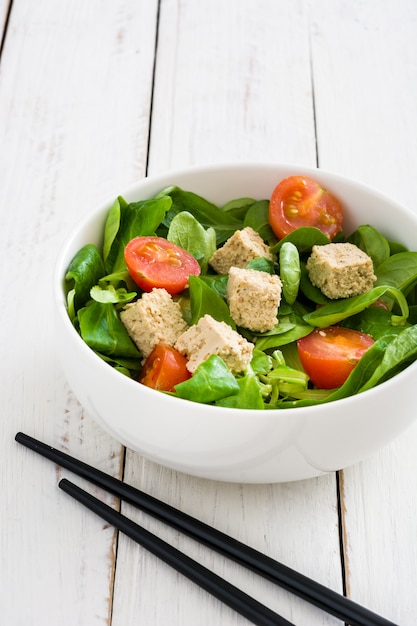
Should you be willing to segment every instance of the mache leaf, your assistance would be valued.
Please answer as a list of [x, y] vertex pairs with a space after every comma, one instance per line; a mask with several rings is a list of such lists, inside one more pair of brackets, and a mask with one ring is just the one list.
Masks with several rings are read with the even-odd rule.
[[404, 296], [398, 289], [392, 288], [386, 285], [380, 285], [363, 294], [333, 301], [319, 308], [304, 315], [303, 320], [315, 327], [324, 328], [338, 323], [350, 316], [355, 315], [373, 304], [385, 295], [397, 302], [401, 309], [401, 315], [391, 315], [391, 323], [394, 325], [404, 324], [408, 316], [408, 306]]
[[191, 378], [175, 386], [176, 395], [181, 398], [197, 402], [210, 403], [239, 392], [239, 386], [235, 377], [229, 370], [222, 358], [213, 353], [208, 359], [199, 365]]
[[140, 236], [153, 236], [171, 205], [171, 199], [165, 196], [163, 196], [157, 199], [153, 198], [149, 200], [145, 200], [124, 205], [119, 203], [120, 215], [119, 228], [114, 236], [115, 225], [111, 222], [115, 222], [115, 217], [109, 217], [109, 224], [106, 223], [106, 230], [111, 231], [113, 238], [111, 245], [106, 243], [106, 270], [108, 274], [120, 271], [125, 267], [124, 250], [127, 244], [134, 238]]
[[231, 316], [228, 306], [221, 296], [215, 291], [203, 280], [196, 276], [189, 276], [189, 286], [191, 313], [191, 324], [197, 324], [198, 320], [205, 315], [208, 314], [216, 320], [220, 322], [225, 322], [234, 329], [237, 327]]
[[216, 240], [217, 246], [225, 242], [237, 229], [241, 229], [243, 224], [241, 220], [234, 217], [232, 212], [223, 210], [207, 200], [192, 192], [186, 191], [176, 186], [172, 186], [163, 190], [157, 197], [164, 196], [168, 196], [172, 201], [172, 205], [167, 214], [165, 223], [168, 227], [173, 218], [180, 212], [185, 211], [190, 213], [206, 228], [213, 227], [216, 232]]
[[205, 229], [195, 217], [187, 211], [183, 211], [174, 217], [169, 227], [167, 235], [167, 239], [193, 255], [198, 261], [203, 273], [207, 272], [209, 260], [216, 250], [216, 235], [215, 230], [211, 227]]
[[70, 262], [65, 277], [66, 286], [68, 291], [72, 291], [71, 299], [72, 303], [72, 307], [75, 312], [86, 304], [90, 298], [90, 291], [93, 286], [97, 284], [99, 280], [105, 273], [104, 265], [98, 247], [92, 244], [87, 244], [80, 249]]
[[96, 352], [109, 356], [117, 356], [127, 358], [140, 358], [140, 353], [129, 336], [112, 303], [103, 303], [92, 301], [89, 305], [82, 309], [78, 313], [81, 338]]

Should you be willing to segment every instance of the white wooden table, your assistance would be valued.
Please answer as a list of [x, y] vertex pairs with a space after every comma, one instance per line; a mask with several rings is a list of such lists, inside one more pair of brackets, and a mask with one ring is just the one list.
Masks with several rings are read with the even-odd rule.
[[[92, 421], [75, 399], [58, 365], [59, 340], [54, 336], [51, 285], [52, 266], [67, 232], [93, 207], [141, 177], [192, 164], [232, 161], [282, 161], [334, 170], [374, 186], [417, 211], [417, 2], [407, 0], [0, 0], [1, 59], [0, 64], [0, 106], [1, 394], [0, 623], [9, 626], [196, 626], [244, 626], [245, 620], [106, 525], [57, 489], [58, 478], [68, 474], [15, 443], [14, 436], [18, 429], [43, 440], [125, 480], [236, 537], [403, 626], [416, 626], [417, 614], [417, 424], [381, 452], [355, 466], [335, 474], [296, 483], [253, 486], [205, 481], [165, 469], [123, 449]], [[298, 626], [334, 625], [340, 622], [158, 523], [125, 507], [126, 511], [162, 537], [268, 605]]]

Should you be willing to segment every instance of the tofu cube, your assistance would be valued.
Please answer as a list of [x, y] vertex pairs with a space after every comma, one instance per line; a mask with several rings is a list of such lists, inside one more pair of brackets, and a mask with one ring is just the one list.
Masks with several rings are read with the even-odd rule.
[[178, 339], [174, 347], [187, 357], [188, 361], [187, 368], [193, 374], [198, 366], [214, 354], [221, 356], [232, 373], [238, 373], [244, 371], [251, 360], [254, 346], [230, 327], [227, 323], [218, 321], [206, 313], [197, 324], [189, 327]]
[[331, 299], [345, 298], [365, 293], [371, 289], [376, 279], [374, 272], [372, 259], [358, 247], [350, 243], [331, 243], [325, 245], [313, 246], [311, 255], [307, 261], [306, 267], [312, 284], [318, 287], [324, 295]]
[[259, 257], [265, 257], [271, 260], [276, 259], [275, 255], [271, 252], [269, 247], [255, 230], [250, 227], [247, 227], [242, 230], [237, 230], [210, 258], [209, 263], [214, 270], [219, 274], [227, 274], [232, 266], [243, 268], [252, 260]]
[[145, 359], [159, 342], [173, 346], [178, 338], [187, 328], [187, 324], [182, 317], [180, 305], [172, 299], [171, 295], [164, 289], [155, 288], [150, 292], [143, 293], [142, 297], [135, 302], [127, 305], [120, 315], [121, 320], [130, 336]]
[[277, 312], [281, 299], [282, 283], [278, 276], [261, 271], [231, 267], [229, 273], [228, 283], [226, 296], [231, 316], [237, 325], [251, 330], [255, 332], [265, 332], [272, 329], [278, 323]]

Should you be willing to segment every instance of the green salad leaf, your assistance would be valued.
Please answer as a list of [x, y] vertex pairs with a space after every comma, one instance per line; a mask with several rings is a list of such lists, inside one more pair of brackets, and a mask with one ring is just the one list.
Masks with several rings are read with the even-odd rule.
[[169, 197], [173, 203], [167, 213], [164, 223], [169, 228], [170, 223], [177, 214], [185, 211], [192, 214], [200, 223], [205, 228], [211, 227], [215, 229], [217, 246], [223, 243], [238, 229], [242, 228], [242, 221], [234, 217], [232, 211], [225, 211], [195, 193], [183, 190], [176, 186], [172, 186], [164, 190], [158, 194], [157, 198], [164, 197]]
[[388, 240], [374, 228], [369, 225], [362, 225], [353, 233], [349, 239], [349, 242], [354, 244], [362, 250], [372, 259], [374, 268], [376, 268], [390, 256], [390, 246]]
[[410, 289], [417, 284], [417, 252], [400, 252], [389, 257], [382, 262], [376, 269], [377, 280], [376, 285], [390, 285], [398, 289], [407, 294]]
[[85, 305], [90, 298], [90, 290], [98, 282], [101, 277], [105, 273], [103, 260], [97, 247], [92, 244], [87, 244], [78, 251], [70, 263], [65, 276], [67, 291], [70, 292], [71, 308], [69, 312], [71, 319], [74, 319], [77, 310]]
[[269, 223], [269, 201], [263, 200], [252, 203], [247, 210], [243, 220], [243, 227], [250, 227], [257, 232], [264, 240], [273, 244], [276, 240], [275, 236]]
[[[254, 346], [252, 361], [243, 372], [234, 375], [220, 356], [213, 354], [197, 368], [192, 377], [176, 386], [171, 395], [192, 401], [243, 409], [285, 409], [330, 402], [363, 392], [389, 379], [417, 359], [417, 252], [411, 252], [401, 243], [390, 241], [370, 224], [360, 225], [348, 238], [341, 232], [333, 241], [353, 243], [371, 257], [376, 278], [373, 288], [361, 295], [331, 300], [310, 282], [306, 264], [313, 246], [330, 244], [329, 238], [316, 228], [304, 227], [295, 230], [278, 242], [269, 224], [269, 200], [244, 197], [234, 199], [220, 207], [197, 194], [171, 185], [152, 198], [129, 203], [120, 195], [110, 208], [104, 225], [102, 248], [92, 244], [85, 245], [75, 254], [68, 267], [65, 277], [68, 315], [84, 341], [100, 358], [123, 374], [137, 379], [143, 363], [143, 356], [129, 335], [120, 317], [122, 309], [143, 295], [130, 276], [124, 258], [124, 250], [127, 243], [137, 236], [163, 236], [193, 255], [199, 261], [201, 273], [188, 279], [188, 287], [176, 297], [187, 325], [196, 324], [205, 314], [227, 324]], [[283, 297], [277, 311], [277, 324], [271, 329], [263, 333], [237, 327], [230, 313], [227, 294], [228, 275], [218, 275], [210, 266], [210, 257], [234, 232], [249, 226], [270, 246], [274, 258], [257, 257], [247, 264], [248, 269], [281, 276]], [[374, 343], [364, 354], [343, 385], [333, 390], [315, 389], [303, 369], [297, 349], [297, 341], [317, 328], [324, 328], [339, 325], [366, 333], [374, 339]]]
[[94, 301], [78, 312], [81, 338], [96, 352], [109, 356], [115, 356], [129, 358], [140, 358], [140, 353], [129, 336], [115, 309], [111, 303], [102, 303]]
[[380, 362], [366, 382], [361, 388], [362, 392], [373, 387], [381, 382], [390, 375], [397, 372], [402, 365], [412, 363], [417, 357], [417, 326], [412, 326], [407, 328], [402, 332], [393, 338], [385, 348], [384, 353]]
[[338, 323], [350, 316], [358, 313], [370, 306], [374, 304], [385, 295], [391, 298], [397, 302], [401, 309], [401, 315], [391, 315], [391, 321], [393, 325], [397, 325], [404, 324], [408, 316], [408, 304], [402, 292], [398, 289], [397, 289], [385, 285], [376, 287], [363, 294], [330, 302], [319, 308], [304, 315], [304, 321], [315, 327], [324, 328]]
[[250, 409], [251, 410], [264, 408], [264, 402], [261, 390], [261, 386], [259, 380], [255, 374], [248, 367], [248, 371], [242, 376], [236, 378], [239, 387], [238, 391], [226, 397], [219, 399], [215, 402], [216, 405], [225, 407], [234, 408]]
[[282, 282], [283, 294], [287, 303], [293, 304], [297, 298], [300, 284], [301, 276], [300, 256], [297, 247], [292, 242], [288, 241], [283, 243], [279, 250], [279, 271]]
[[165, 195], [161, 197], [137, 202], [128, 203], [119, 197], [118, 203], [113, 205], [109, 213], [105, 226], [105, 240], [104, 247], [106, 255], [105, 262], [106, 270], [108, 274], [123, 270], [126, 266], [124, 258], [124, 249], [129, 241], [138, 236], [153, 236], [172, 204], [171, 199]]
[[191, 325], [196, 324], [200, 318], [207, 314], [220, 322], [225, 322], [235, 329], [236, 325], [232, 318], [228, 307], [224, 299], [204, 281], [197, 276], [189, 276], [189, 286], [191, 313]]
[[187, 211], [183, 211], [175, 216], [172, 220], [167, 233], [167, 239], [190, 253], [198, 260], [202, 272], [206, 273], [208, 269], [208, 261], [216, 250], [216, 231], [211, 227], [205, 229], [195, 217]]
[[210, 403], [229, 396], [239, 391], [239, 385], [234, 375], [231, 373], [223, 359], [217, 355], [213, 354], [205, 361], [199, 365], [191, 378], [175, 386], [176, 396], [189, 400], [197, 402]]
[[278, 254], [280, 249], [285, 243], [289, 242], [293, 243], [297, 248], [300, 254], [303, 254], [310, 251], [314, 245], [324, 245], [330, 243], [329, 238], [321, 231], [317, 228], [313, 227], [301, 227], [287, 235], [273, 246], [271, 247], [271, 251]]

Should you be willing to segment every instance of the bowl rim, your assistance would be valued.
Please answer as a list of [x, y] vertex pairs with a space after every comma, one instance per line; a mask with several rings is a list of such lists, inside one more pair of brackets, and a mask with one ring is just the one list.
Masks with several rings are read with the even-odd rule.
[[103, 360], [85, 343], [72, 324], [67, 311], [63, 286], [68, 253], [75, 241], [88, 224], [106, 214], [115, 198], [119, 196], [131, 196], [143, 187], [161, 184], [161, 190], [168, 179], [219, 171], [225, 172], [238, 169], [246, 169], [263, 171], [274, 169], [292, 170], [294, 174], [315, 175], [329, 177], [337, 183], [343, 182], [365, 191], [393, 205], [417, 223], [417, 215], [408, 207], [370, 185], [320, 167], [305, 166], [290, 163], [254, 161], [243, 161], [241, 162], [220, 162], [196, 165], [174, 169], [170, 169], [155, 175], [146, 176], [139, 180], [130, 184], [113, 196], [101, 201], [81, 220], [77, 224], [64, 239], [54, 264], [53, 279], [53, 297], [56, 311], [61, 321], [72, 334], [80, 349], [93, 364], [109, 376], [116, 376], [122, 387], [140, 389], [140, 393], [155, 399], [156, 395], [164, 397], [169, 402], [180, 402], [199, 407], [206, 412], [212, 412], [218, 415], [221, 411], [225, 416], [232, 418], [242, 416], [242, 411], [248, 412], [256, 418], [276, 420], [278, 415], [285, 414], [289, 411], [301, 416], [307, 413], [311, 415], [336, 408], [341, 403], [345, 406], [352, 405], [352, 410], [363, 394], [370, 399], [372, 395], [379, 394], [381, 387], [388, 391], [399, 378], [412, 377], [417, 371], [417, 360], [388, 380], [362, 393], [336, 400], [303, 407], [289, 407], [285, 409], [245, 409], [230, 407], [222, 407], [198, 403], [182, 398], [176, 398], [138, 384], [136, 381], [116, 371]]

